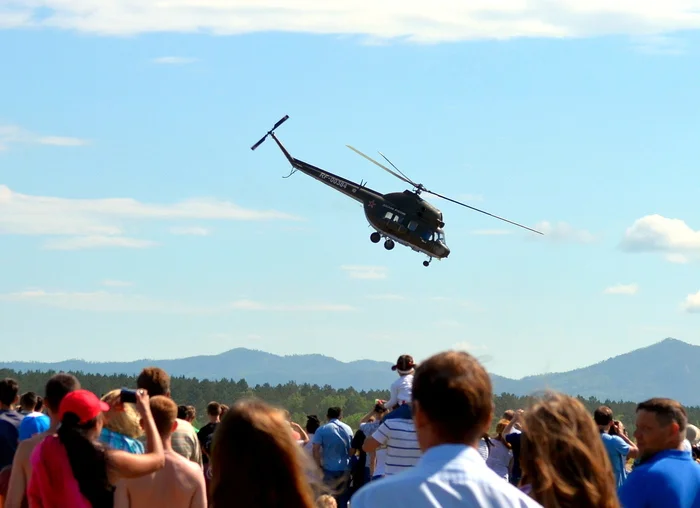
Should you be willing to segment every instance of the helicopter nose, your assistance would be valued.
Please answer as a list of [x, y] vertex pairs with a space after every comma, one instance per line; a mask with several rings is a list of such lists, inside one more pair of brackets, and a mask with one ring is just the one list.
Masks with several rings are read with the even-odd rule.
[[449, 255], [451, 251], [450, 250], [447, 246], [444, 246], [442, 247], [443, 251], [443, 257], [447, 258]]

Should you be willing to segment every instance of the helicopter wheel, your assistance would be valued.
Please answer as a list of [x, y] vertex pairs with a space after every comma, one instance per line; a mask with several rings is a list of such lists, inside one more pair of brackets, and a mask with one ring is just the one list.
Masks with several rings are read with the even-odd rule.
[[370, 240], [374, 243], [378, 243], [381, 239], [381, 235], [377, 232], [373, 232], [370, 236]]
[[395, 244], [392, 239], [387, 239], [384, 244], [385, 249], [390, 250], [391, 250], [394, 248]]
[[426, 261], [428, 260], [424, 261], [423, 262], [423, 266], [428, 267], [430, 265], [430, 261]]

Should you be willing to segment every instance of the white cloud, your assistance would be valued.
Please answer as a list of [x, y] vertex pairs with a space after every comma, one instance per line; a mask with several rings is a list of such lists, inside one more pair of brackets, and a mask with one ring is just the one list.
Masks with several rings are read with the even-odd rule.
[[666, 255], [666, 260], [672, 263], [679, 264], [686, 264], [689, 262], [689, 258], [685, 255], [676, 253], [673, 253]]
[[463, 341], [457, 343], [452, 346], [452, 349], [460, 351], [465, 351], [471, 353], [482, 351], [487, 351], [489, 348], [485, 345], [476, 345], [471, 343], [467, 341]]
[[[204, 198], [189, 199], [172, 204], [154, 204], [144, 203], [128, 198], [77, 199], [20, 194], [0, 184], [0, 234], [68, 236], [73, 238], [51, 240], [45, 244], [45, 248], [66, 250], [100, 247], [143, 248], [153, 246], [154, 242], [124, 236], [124, 224], [129, 221], [197, 219], [248, 221], [279, 220], [301, 220], [296, 217], [273, 210], [261, 211], [243, 208], [230, 202]], [[202, 234], [203, 228], [187, 228], [189, 234]]]
[[332, 2], [321, 0], [298, 0], [281, 3], [277, 0], [175, 0], [168, 2], [153, 0], [45, 0], [39, 2], [27, 2], [23, 0], [6, 0], [0, 11], [1, 23], [17, 27], [42, 27], [108, 35], [125, 35], [160, 32], [236, 34], [266, 31], [278, 31], [345, 35], [361, 34], [376, 42], [392, 38], [406, 38], [410, 41], [431, 42], [522, 37], [556, 38], [613, 35], [645, 35], [700, 28], [699, 0], [667, 0], [663, 2], [648, 0], [592, 0], [585, 2], [578, 0], [476, 0], [469, 2], [450, 0], [421, 1], [417, 0], [374, 2], [367, 0], [339, 0]]
[[633, 40], [634, 45], [637, 50], [642, 53], [652, 55], [679, 55], [685, 53], [685, 47], [683, 43], [677, 39], [662, 35], [649, 35], [647, 36], [635, 37]]
[[638, 292], [639, 288], [637, 284], [630, 284], [626, 285], [622, 284], [617, 285], [606, 288], [603, 292], [605, 294], [615, 294], [634, 295]]
[[[624, 250], [630, 252], [669, 252], [675, 255], [682, 255], [691, 252], [700, 253], [700, 231], [694, 230], [681, 219], [672, 219], [655, 214], [643, 217], [635, 221], [626, 231], [620, 246]], [[681, 258], [675, 257], [676, 261]]]
[[134, 283], [133, 282], [117, 280], [109, 279], [102, 281], [102, 284], [109, 287], [129, 287], [134, 285]]
[[587, 230], [577, 229], [565, 222], [559, 222], [555, 224], [551, 223], [548, 221], [541, 221], [532, 228], [542, 232], [547, 239], [557, 242], [590, 243], [594, 242], [596, 239], [594, 235]]
[[87, 140], [73, 137], [53, 136], [44, 136], [35, 134], [15, 125], [0, 124], [0, 151], [8, 150], [11, 145], [20, 144], [36, 144], [56, 146], [82, 146], [88, 144]]
[[20, 302], [69, 310], [104, 312], [148, 312], [205, 315], [220, 313], [229, 313], [236, 310], [249, 311], [281, 311], [304, 312], [344, 312], [356, 310], [350, 305], [319, 303], [307, 304], [276, 304], [259, 302], [247, 300], [240, 300], [220, 305], [212, 305], [208, 306], [158, 300], [136, 295], [128, 295], [103, 291], [83, 292], [56, 291], [52, 292], [39, 289], [25, 291], [0, 295], [0, 301]]
[[76, 237], [47, 240], [42, 247], [47, 250], [77, 250], [101, 248], [126, 248], [139, 249], [151, 247], [158, 245], [157, 243], [152, 241], [132, 238], [121, 236], [80, 236]]
[[181, 65], [195, 62], [197, 60], [193, 58], [184, 57], [172, 56], [166, 56], [153, 59], [154, 63], [160, 64]]
[[386, 267], [380, 266], [352, 265], [342, 265], [340, 268], [348, 273], [349, 278], [362, 279], [383, 279], [387, 278]]
[[200, 227], [173, 227], [169, 229], [171, 233], [177, 235], [202, 236], [207, 236], [210, 234], [210, 230], [208, 228]]
[[688, 295], [683, 306], [687, 313], [700, 313], [700, 291], [696, 292], [698, 293]]
[[406, 297], [402, 295], [394, 294], [378, 294], [376, 295], [367, 295], [366, 297], [367, 299], [376, 300], [384, 300], [389, 301], [393, 300], [395, 301], [406, 300]]

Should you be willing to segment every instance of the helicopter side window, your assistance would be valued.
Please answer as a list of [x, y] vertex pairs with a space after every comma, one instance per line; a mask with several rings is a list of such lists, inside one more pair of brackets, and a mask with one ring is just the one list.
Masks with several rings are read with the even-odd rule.
[[393, 220], [392, 219], [394, 215], [392, 212], [388, 211], [385, 214], [384, 218], [389, 220]]
[[414, 231], [416, 230], [418, 226], [418, 222], [416, 221], [410, 221], [407, 227], [410, 231]]

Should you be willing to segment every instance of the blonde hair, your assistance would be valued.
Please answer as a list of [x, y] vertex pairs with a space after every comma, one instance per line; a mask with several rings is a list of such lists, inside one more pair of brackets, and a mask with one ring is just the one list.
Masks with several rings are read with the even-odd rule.
[[522, 435], [521, 468], [523, 472], [522, 484], [531, 486], [531, 497], [546, 508], [619, 508], [612, 466], [596, 425], [592, 417], [578, 399], [555, 392], [547, 392], [541, 401], [537, 403], [525, 414], [524, 431]]
[[[140, 425], [140, 417], [135, 407], [131, 404], [123, 404], [123, 411], [118, 411], [112, 408], [107, 414], [107, 418], [105, 424], [105, 428], [131, 438], [136, 439], [144, 434], [143, 430]], [[119, 399], [121, 390], [115, 389], [102, 396], [101, 400], [111, 405]]]
[[497, 424], [496, 428], [496, 432], [495, 439], [501, 442], [509, 449], [511, 448], [511, 444], [507, 442], [507, 441], [503, 435], [503, 432], [510, 422], [505, 419], [501, 419]]
[[337, 503], [335, 498], [328, 494], [324, 494], [319, 497], [316, 504], [318, 508], [337, 508]]

